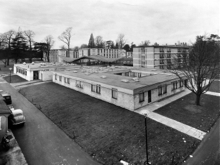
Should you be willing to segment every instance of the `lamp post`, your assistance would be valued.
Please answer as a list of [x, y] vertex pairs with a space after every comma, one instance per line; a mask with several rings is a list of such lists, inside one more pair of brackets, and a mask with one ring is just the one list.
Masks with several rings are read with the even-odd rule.
[[10, 84], [11, 82], [11, 74], [12, 68], [9, 68], [10, 74]]
[[145, 165], [151, 165], [150, 161], [149, 163], [148, 154], [148, 138], [147, 134], [148, 136], [147, 131], [147, 114], [143, 115], [145, 116], [145, 132], [146, 146], [146, 160], [144, 164]]

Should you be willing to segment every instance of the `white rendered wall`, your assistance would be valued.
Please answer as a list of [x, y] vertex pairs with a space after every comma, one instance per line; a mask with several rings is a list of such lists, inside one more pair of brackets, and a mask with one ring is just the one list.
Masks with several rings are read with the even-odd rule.
[[[70, 78], [70, 84], [64, 83], [64, 77], [68, 77], [69, 76], [64, 76], [62, 74], [56, 73], [57, 75], [57, 80], [55, 80], [55, 74], [53, 74], [53, 82], [61, 85], [72, 89], [86, 94], [96, 98], [113, 104], [132, 111], [134, 110], [134, 102], [133, 95], [128, 93], [126, 93], [126, 91], [118, 87], [118, 98], [116, 99], [112, 98], [112, 88], [113, 88], [117, 89], [117, 88], [112, 86], [113, 87], [106, 86], [103, 84], [102, 84], [95, 82], [88, 82], [87, 80], [83, 80], [78, 78]], [[91, 84], [95, 84], [93, 85], [100, 84], [101, 86], [101, 93], [99, 94], [96, 93], [91, 91]], [[78, 80], [82, 82], [83, 84], [83, 89], [76, 87], [76, 80]], [[59, 75], [61, 75], [62, 77], [62, 82], [59, 81]]]

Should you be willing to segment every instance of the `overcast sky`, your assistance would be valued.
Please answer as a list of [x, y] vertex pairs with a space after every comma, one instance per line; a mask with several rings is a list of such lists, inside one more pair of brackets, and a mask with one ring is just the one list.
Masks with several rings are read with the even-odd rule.
[[220, 0], [0, 0], [0, 33], [6, 32], [11, 29], [18, 30], [19, 26], [23, 30], [31, 30], [35, 32], [35, 41], [40, 42], [48, 35], [53, 35], [55, 42], [54, 48], [59, 48], [63, 43], [58, 40], [58, 36], [68, 27], [73, 27], [73, 36], [71, 42], [71, 47], [78, 46], [84, 43], [88, 44], [88, 41], [91, 33], [93, 33], [94, 37], [101, 35], [104, 40], [111, 40], [115, 41], [120, 33], [124, 34], [128, 44], [133, 42], [137, 45], [145, 40], [150, 40], [152, 44], [156, 42], [160, 44], [173, 44], [178, 41], [185, 42], [194, 42], [197, 35], [210, 34], [219, 34], [220, 22]]

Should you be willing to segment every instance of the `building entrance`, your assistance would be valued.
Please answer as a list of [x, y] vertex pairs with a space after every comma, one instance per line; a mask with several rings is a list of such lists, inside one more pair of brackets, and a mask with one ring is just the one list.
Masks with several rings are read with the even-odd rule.
[[33, 71], [33, 79], [35, 80], [39, 79], [39, 71]]

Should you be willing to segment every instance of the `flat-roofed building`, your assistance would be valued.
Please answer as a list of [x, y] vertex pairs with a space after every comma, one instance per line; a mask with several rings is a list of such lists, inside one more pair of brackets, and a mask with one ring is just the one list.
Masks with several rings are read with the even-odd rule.
[[53, 71], [53, 82], [72, 89], [86, 94], [96, 98], [116, 105], [132, 111], [147, 105], [178, 93], [186, 89], [183, 83], [187, 84], [187, 80], [181, 81], [174, 75], [170, 73], [166, 72], [151, 70], [132, 68], [116, 68], [112, 67], [106, 68], [101, 67], [97, 68], [91, 67], [92, 68], [84, 69], [80, 68], [69, 71]]
[[48, 80], [52, 80], [52, 71], [59, 70], [65, 70], [69, 68], [74, 68], [79, 66], [71, 64], [68, 64], [70, 65], [59, 63], [34, 63], [34, 62], [32, 63], [14, 64], [14, 74], [16, 74], [21, 77], [28, 81], [37, 80], [47, 81]]
[[183, 56], [188, 55], [189, 53], [189, 46], [170, 46], [166, 45], [164, 46], [142, 46], [133, 48], [133, 66], [136, 67], [152, 68], [161, 69], [170, 69], [173, 62], [174, 58], [178, 60], [179, 63], [183, 62], [182, 61]]

